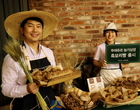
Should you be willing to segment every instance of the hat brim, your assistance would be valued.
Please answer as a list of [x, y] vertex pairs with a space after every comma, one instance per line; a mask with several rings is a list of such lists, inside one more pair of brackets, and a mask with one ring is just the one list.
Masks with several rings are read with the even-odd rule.
[[104, 32], [109, 31], [113, 31], [118, 32], [118, 30], [114, 29], [108, 29], [104, 30]]
[[10, 37], [22, 40], [24, 40], [24, 38], [20, 31], [20, 26], [23, 20], [25, 20], [27, 18], [32, 17], [36, 17], [40, 18], [43, 22], [44, 24], [43, 31], [43, 35], [40, 39], [40, 40], [45, 38], [46, 37], [50, 34], [51, 34], [54, 29], [55, 29], [58, 24], [58, 20], [57, 17], [50, 13], [45, 11], [29, 10], [31, 11], [25, 11], [16, 13], [9, 16], [7, 18], [4, 22], [4, 26], [6, 31]]

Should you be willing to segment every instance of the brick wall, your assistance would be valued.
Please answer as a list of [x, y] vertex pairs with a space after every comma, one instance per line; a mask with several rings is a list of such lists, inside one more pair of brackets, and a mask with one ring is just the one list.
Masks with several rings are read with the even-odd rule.
[[[117, 38], [117, 42], [122, 43], [139, 43], [140, 41], [140, 33], [139, 35], [140, 27], [139, 29], [140, 23], [140, 0], [29, 0], [30, 9], [45, 10], [50, 12], [57, 16], [59, 20], [59, 24], [57, 28], [55, 29], [53, 33], [44, 40], [44, 44], [53, 50], [56, 58], [56, 61], [59, 62], [59, 57], [61, 53], [66, 52], [71, 52], [74, 54], [78, 54], [81, 59], [85, 57], [93, 57], [95, 49], [96, 46], [104, 42], [104, 37], [103, 39], [102, 33], [104, 26], [106, 22], [115, 22], [119, 31], [119, 34]], [[139, 73], [140, 69], [139, 67], [139, 63], [131, 63], [123, 65], [123, 72], [124, 74], [135, 73]]]

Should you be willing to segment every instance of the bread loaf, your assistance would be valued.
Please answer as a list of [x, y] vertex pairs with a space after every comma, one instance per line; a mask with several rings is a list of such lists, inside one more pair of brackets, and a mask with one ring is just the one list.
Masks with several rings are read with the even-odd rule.
[[32, 72], [31, 75], [33, 78], [33, 79], [43, 81], [47, 81], [51, 79], [57, 78], [63, 76], [73, 73], [73, 70], [69, 68], [66, 68], [62, 70], [62, 68], [58, 67], [49, 66], [48, 68], [43, 71], [41, 71], [37, 69]]
[[67, 75], [73, 72], [72, 69], [66, 68], [66, 69], [54, 71], [51, 71], [46, 74], [46, 79], [52, 79], [57, 77], [61, 77], [62, 76]]
[[95, 106], [96, 103], [98, 99], [97, 99], [93, 101], [91, 98], [91, 93], [83, 91], [76, 87], [73, 87], [73, 90], [71, 87], [71, 91], [69, 93], [65, 94], [61, 94], [60, 97], [61, 99], [68, 109], [69, 110], [69, 109], [72, 110], [89, 110], [94, 106]]

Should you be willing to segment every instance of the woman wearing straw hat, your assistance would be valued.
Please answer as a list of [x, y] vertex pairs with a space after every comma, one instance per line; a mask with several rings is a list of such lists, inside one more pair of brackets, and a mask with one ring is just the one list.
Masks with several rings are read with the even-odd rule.
[[98, 46], [97, 47], [94, 57], [93, 63], [96, 67], [100, 67], [101, 69], [99, 75], [101, 75], [103, 79], [105, 86], [110, 85], [108, 84], [116, 78], [122, 76], [122, 73], [120, 64], [107, 64], [106, 60], [105, 59], [105, 52], [106, 54], [105, 49], [106, 45], [114, 44], [118, 44], [119, 43], [115, 42], [116, 36], [117, 38], [117, 33], [118, 31], [115, 24], [113, 23], [109, 23], [105, 25], [105, 28], [103, 34], [106, 40], [105, 39], [105, 43], [103, 43]]
[[[23, 40], [23, 42], [22, 46], [24, 46], [26, 51], [26, 56], [27, 54], [30, 64], [30, 69], [32, 72], [32, 70], [37, 68], [41, 70], [45, 69], [48, 65], [52, 65], [54, 66], [56, 65], [54, 56], [52, 50], [40, 44], [40, 41], [49, 35], [56, 27], [58, 23], [58, 19], [52, 14], [44, 11], [30, 10], [32, 11], [25, 11], [16, 13], [9, 16], [7, 18], [4, 23], [5, 29], [9, 36], [16, 39]], [[53, 106], [54, 102], [52, 105], [52, 103], [55, 99], [53, 92], [52, 87], [40, 87], [35, 83], [27, 83], [27, 79], [24, 77], [26, 76], [22, 69], [10, 56], [11, 55], [7, 55], [4, 60], [2, 70], [2, 93], [6, 96], [11, 97], [16, 99], [13, 102], [13, 109], [11, 110], [41, 110], [41, 108], [38, 103], [35, 96], [35, 93], [39, 91], [49, 107]]]

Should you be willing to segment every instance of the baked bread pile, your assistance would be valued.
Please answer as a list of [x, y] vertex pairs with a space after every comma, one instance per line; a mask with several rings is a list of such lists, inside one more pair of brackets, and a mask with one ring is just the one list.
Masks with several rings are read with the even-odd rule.
[[91, 94], [90, 92], [86, 92], [79, 89], [75, 87], [70, 89], [72, 90], [68, 92], [70, 93], [65, 94], [61, 94], [60, 97], [65, 106], [68, 110], [70, 109], [71, 110], [91, 110], [91, 108], [93, 108], [96, 104], [97, 106], [97, 102], [98, 98], [97, 95], [91, 95]]
[[131, 89], [127, 89], [122, 87], [111, 86], [107, 86], [106, 88], [100, 90], [101, 95], [100, 100], [106, 103], [114, 105], [122, 105], [130, 102], [131, 101], [132, 101], [136, 98], [138, 94], [137, 91]]
[[32, 74], [30, 75], [32, 76], [34, 80], [43, 81], [47, 82], [48, 81], [53, 80], [60, 77], [73, 73], [73, 70], [69, 68], [61, 69], [62, 68], [55, 66], [57, 67], [51, 66], [48, 67], [48, 68], [42, 71], [38, 70], [39, 69], [34, 70]]
[[139, 90], [140, 88], [140, 78], [139, 78], [136, 76], [123, 76], [118, 78], [112, 83], [114, 86], [123, 87], [127, 89]]

